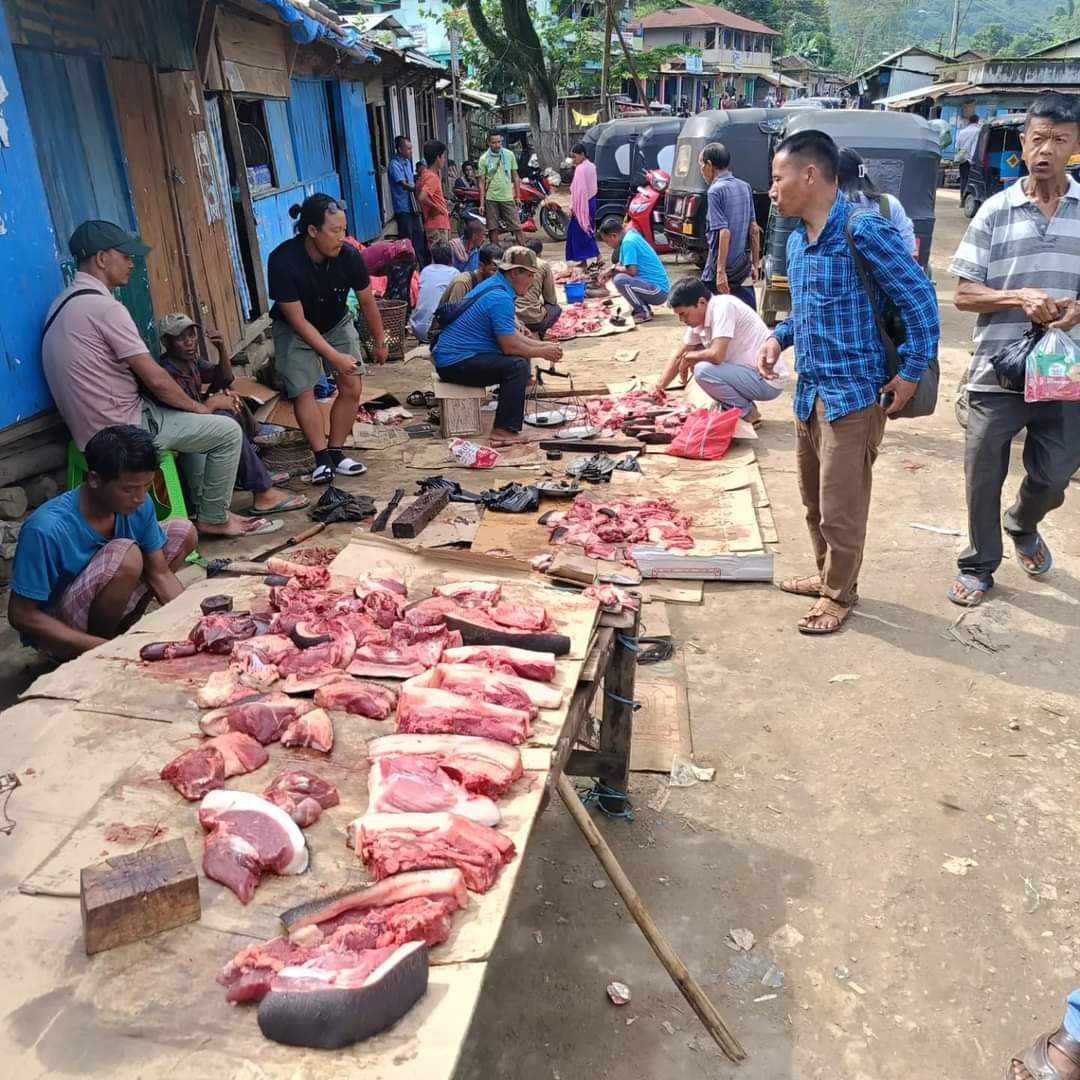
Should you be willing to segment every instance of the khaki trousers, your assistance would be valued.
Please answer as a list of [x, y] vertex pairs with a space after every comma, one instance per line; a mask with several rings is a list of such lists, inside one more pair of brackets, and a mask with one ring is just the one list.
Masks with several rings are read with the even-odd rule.
[[858, 577], [863, 558], [872, 486], [872, 469], [883, 435], [886, 419], [883, 409], [874, 404], [830, 422], [826, 420], [824, 402], [818, 397], [808, 421], [796, 420], [796, 459], [800, 491], [818, 570], [822, 580], [822, 594], [845, 606], [852, 603], [857, 594]]

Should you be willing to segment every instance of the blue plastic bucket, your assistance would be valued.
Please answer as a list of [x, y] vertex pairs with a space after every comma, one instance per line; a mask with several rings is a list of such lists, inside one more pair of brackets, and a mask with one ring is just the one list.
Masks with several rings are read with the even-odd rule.
[[579, 303], [585, 300], [586, 287], [583, 282], [567, 282], [564, 287], [567, 303], [571, 304]]

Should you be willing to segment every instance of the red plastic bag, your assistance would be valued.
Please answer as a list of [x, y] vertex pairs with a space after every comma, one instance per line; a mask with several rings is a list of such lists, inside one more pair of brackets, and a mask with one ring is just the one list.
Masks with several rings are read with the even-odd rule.
[[731, 443], [741, 412], [736, 408], [719, 410], [701, 408], [689, 413], [682, 427], [667, 449], [669, 455], [696, 460], [718, 460], [723, 457]]

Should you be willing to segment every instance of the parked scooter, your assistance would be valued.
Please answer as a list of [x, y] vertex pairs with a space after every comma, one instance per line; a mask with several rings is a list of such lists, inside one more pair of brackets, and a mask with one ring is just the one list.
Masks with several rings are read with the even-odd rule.
[[663, 197], [670, 183], [670, 174], [662, 169], [656, 168], [645, 171], [645, 183], [637, 188], [635, 194], [630, 198], [627, 208], [627, 216], [630, 221], [658, 253], [664, 254], [672, 250], [664, 229]]
[[[559, 184], [558, 176], [547, 173], [534, 180], [522, 179], [519, 186], [519, 216], [523, 232], [536, 233], [539, 224], [553, 241], [565, 241], [569, 218], [566, 212], [550, 195], [551, 190]], [[472, 218], [483, 221], [484, 217], [479, 210], [479, 188], [455, 189], [451, 205], [451, 215], [457, 219], [460, 230]]]

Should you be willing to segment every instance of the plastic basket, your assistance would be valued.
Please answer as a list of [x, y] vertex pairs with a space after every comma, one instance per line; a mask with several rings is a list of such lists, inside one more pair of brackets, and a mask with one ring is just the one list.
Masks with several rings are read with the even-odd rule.
[[[382, 317], [385, 340], [388, 351], [388, 361], [404, 360], [405, 350], [406, 325], [408, 306], [404, 301], [379, 298], [375, 301]], [[356, 326], [362, 343], [369, 353], [375, 342], [361, 315], [357, 316]]]

